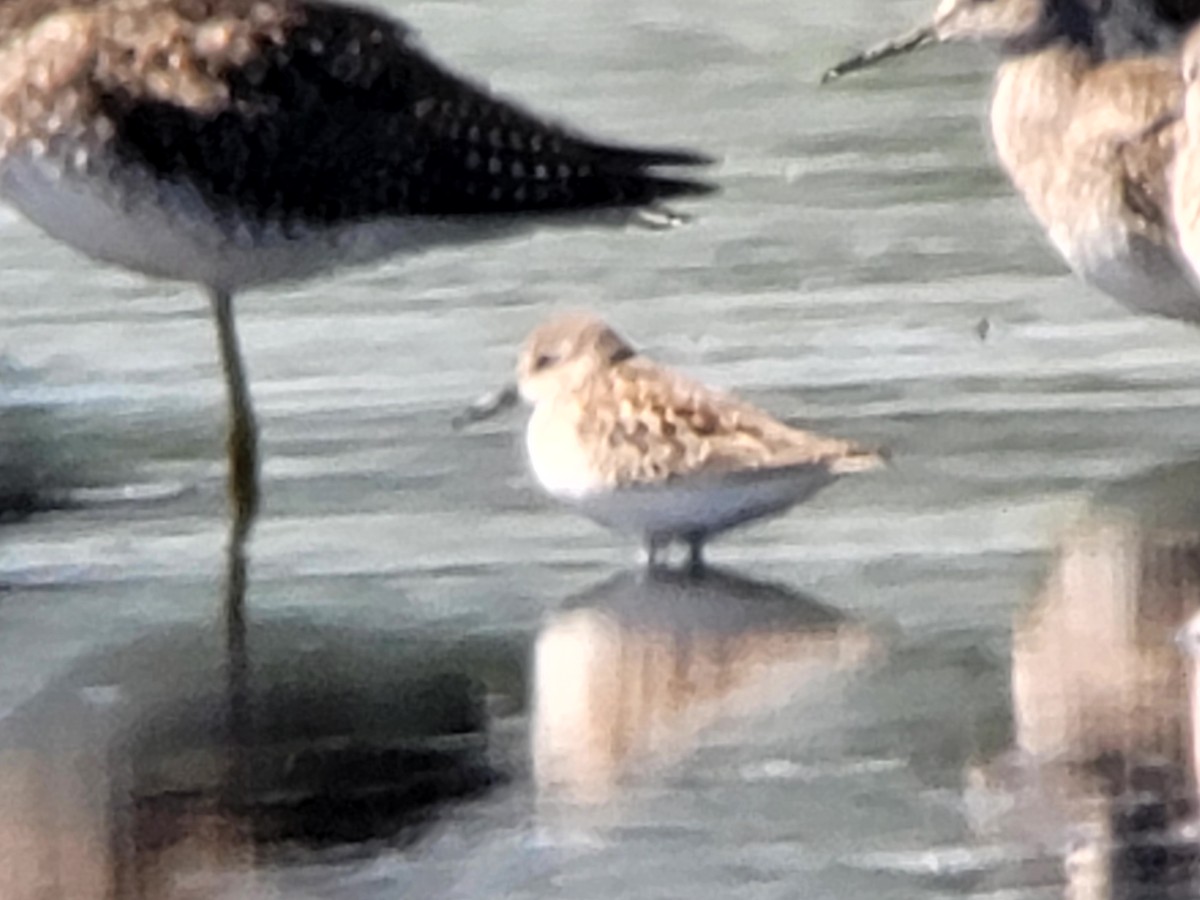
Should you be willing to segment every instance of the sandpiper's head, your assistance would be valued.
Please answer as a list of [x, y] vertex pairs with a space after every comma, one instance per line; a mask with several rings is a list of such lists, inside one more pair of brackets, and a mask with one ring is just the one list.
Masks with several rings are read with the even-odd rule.
[[599, 318], [588, 314], [577, 313], [554, 318], [535, 329], [527, 338], [518, 358], [517, 381], [480, 398], [454, 418], [453, 425], [457, 428], [491, 417], [514, 406], [522, 398], [535, 405], [539, 402], [576, 389], [590, 376], [635, 355], [635, 351], [618, 334]]
[[826, 71], [822, 80], [827, 81], [897, 56], [937, 43], [972, 41], [999, 43], [1012, 52], [1027, 52], [1061, 39], [1091, 44], [1097, 13], [1091, 6], [1101, 0], [939, 0], [931, 23], [857, 54]]
[[519, 356], [517, 367], [518, 386], [522, 397], [532, 404], [575, 389], [590, 377], [636, 354], [630, 345], [602, 320], [592, 315], [579, 313], [556, 317], [536, 328], [526, 340]]

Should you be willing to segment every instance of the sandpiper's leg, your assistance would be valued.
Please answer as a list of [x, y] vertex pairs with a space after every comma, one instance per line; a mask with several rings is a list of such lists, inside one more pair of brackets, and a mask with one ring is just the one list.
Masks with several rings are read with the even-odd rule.
[[691, 575], [701, 575], [705, 569], [705, 565], [703, 557], [703, 546], [705, 538], [704, 534], [697, 533], [689, 535], [686, 538], [689, 549], [689, 557], [688, 570]]
[[259, 508], [257, 429], [237, 336], [232, 303], [232, 294], [227, 290], [212, 289], [211, 297], [218, 333], [219, 344], [229, 403], [229, 427], [227, 443], [229, 462], [229, 489], [234, 517], [234, 536], [239, 539], [249, 533]]
[[660, 553], [664, 552], [669, 546], [669, 539], [659, 535], [646, 535], [646, 565], [648, 569], [655, 569], [664, 564], [660, 559]]

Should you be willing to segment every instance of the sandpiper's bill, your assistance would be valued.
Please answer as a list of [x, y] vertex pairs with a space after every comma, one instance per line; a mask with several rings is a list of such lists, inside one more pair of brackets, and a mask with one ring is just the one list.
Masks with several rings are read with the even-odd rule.
[[643, 538], [650, 566], [674, 539], [688, 544], [692, 568], [703, 567], [702, 548], [709, 537], [745, 523], [784, 512], [843, 475], [879, 468], [885, 456], [853, 442], [799, 430], [730, 395], [707, 388], [645, 358], [603, 321], [589, 314], [571, 314], [549, 320], [527, 338], [517, 363], [517, 384], [479, 403], [464, 418], [481, 419], [522, 398], [534, 407], [525, 437], [532, 474], [548, 493], [601, 524]]
[[92, 257], [147, 274], [201, 284], [212, 297], [230, 405], [231, 486], [239, 520], [248, 526], [258, 505], [257, 434], [234, 324], [232, 296], [251, 286], [310, 276], [333, 267], [441, 244], [482, 240], [534, 221], [581, 222], [609, 210], [615, 223], [665, 198], [706, 192], [709, 185], [657, 171], [707, 162], [692, 152], [618, 146], [587, 138], [536, 117], [455, 75], [426, 54], [406, 26], [379, 13], [320, 0], [3, 0], [0, 17], [0, 195], [48, 233]]
[[1170, 129], [1157, 127], [1179, 104], [1183, 90], [1176, 60], [1166, 53], [1118, 58], [1111, 29], [1120, 24], [1128, 37], [1144, 26], [1147, 34], [1178, 34], [1178, 24], [1152, 18], [1152, 7], [1129, 0], [1115, 5], [1120, 19], [1099, 12], [1085, 0], [941, 0], [931, 24], [873, 48], [827, 71], [825, 80], [931, 44], [958, 41], [978, 41], [998, 44], [1004, 57], [995, 77], [990, 128], [1000, 163], [1061, 256], [1080, 278], [1134, 309], [1200, 324], [1200, 294], [1189, 278], [1170, 224], [1167, 173], [1176, 144]]

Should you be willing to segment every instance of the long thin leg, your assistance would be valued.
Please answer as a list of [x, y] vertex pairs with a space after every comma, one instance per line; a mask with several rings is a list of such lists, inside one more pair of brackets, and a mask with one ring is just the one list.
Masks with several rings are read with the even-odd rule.
[[225, 617], [226, 735], [226, 769], [220, 800], [232, 820], [237, 821], [245, 805], [249, 787], [249, 749], [251, 740], [249, 665], [246, 628], [245, 597], [247, 582], [247, 566], [245, 548], [248, 530], [234, 521], [227, 550], [224, 592]]
[[227, 446], [229, 464], [228, 487], [231, 504], [231, 520], [226, 562], [224, 597], [226, 667], [228, 764], [222, 800], [231, 810], [244, 802], [247, 783], [246, 750], [249, 732], [249, 696], [245, 601], [247, 580], [246, 544], [259, 508], [257, 429], [237, 337], [231, 293], [214, 289], [211, 294], [229, 406], [229, 418]]
[[647, 569], [653, 570], [664, 564], [660, 560], [660, 554], [668, 548], [669, 544], [669, 539], [655, 535], [647, 535], [645, 540], [646, 558], [646, 563]]
[[706, 535], [700, 534], [688, 535], [686, 539], [689, 547], [689, 559], [688, 570], [691, 575], [699, 575], [703, 573], [705, 569], [705, 565], [703, 557], [703, 546]]
[[235, 537], [244, 537], [251, 529], [259, 509], [259, 468], [257, 444], [257, 428], [236, 332], [231, 292], [213, 288], [211, 298], [217, 328], [220, 352], [229, 405], [229, 427], [227, 445], [229, 464], [229, 491], [233, 514], [233, 533]]

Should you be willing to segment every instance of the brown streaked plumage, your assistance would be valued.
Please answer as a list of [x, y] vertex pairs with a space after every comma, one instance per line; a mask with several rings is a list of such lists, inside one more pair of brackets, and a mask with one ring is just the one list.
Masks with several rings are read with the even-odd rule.
[[789, 427], [764, 412], [728, 394], [713, 390], [640, 356], [600, 319], [577, 313], [552, 320], [532, 333], [521, 353], [517, 371], [521, 392], [531, 403], [551, 402], [557, 414], [568, 417], [590, 465], [606, 488], [654, 484], [694, 474], [721, 475], [753, 469], [821, 465], [836, 473], [856, 470], [863, 462], [878, 463], [877, 456], [849, 441], [825, 437]]
[[519, 392], [535, 408], [526, 433], [531, 469], [548, 493], [577, 507], [588, 516], [615, 529], [637, 533], [646, 540], [651, 564], [658, 549], [674, 538], [690, 544], [693, 566], [701, 566], [703, 542], [711, 535], [755, 519], [784, 512], [841, 475], [880, 467], [882, 455], [852, 442], [795, 429], [735, 397], [708, 388], [644, 358], [604, 322], [591, 315], [575, 314], [555, 318], [536, 329], [525, 342], [517, 367]]
[[[1175, 148], [1173, 129], [1151, 127], [1175, 108], [1183, 95], [1177, 64], [1168, 56], [1105, 59], [1100, 36], [1104, 23], [1084, 0], [943, 0], [921, 42], [908, 36], [902, 51], [931, 43], [964, 40], [998, 41], [1006, 54], [996, 74], [991, 111], [991, 130], [999, 162], [1065, 261], [1084, 280], [1134, 309], [1200, 323], [1200, 294], [1189, 279], [1170, 225], [1167, 176]], [[867, 63], [895, 55], [885, 47], [874, 51]], [[839, 74], [862, 65], [850, 61], [832, 72]]]
[[447, 243], [479, 241], [536, 222], [594, 222], [599, 211], [617, 211], [613, 224], [627, 220], [629, 212], [674, 196], [705, 193], [709, 185], [659, 173], [659, 167], [698, 165], [708, 160], [691, 152], [617, 146], [589, 139], [533, 115], [452, 73], [425, 53], [406, 26], [371, 10], [316, 0], [4, 0], [0, 5], [0, 195], [50, 235], [95, 258], [143, 273], [201, 284], [212, 295], [230, 405], [230, 470], [239, 528], [248, 529], [258, 507], [256, 428], [234, 325], [232, 295], [248, 287], [314, 275], [334, 267]]

